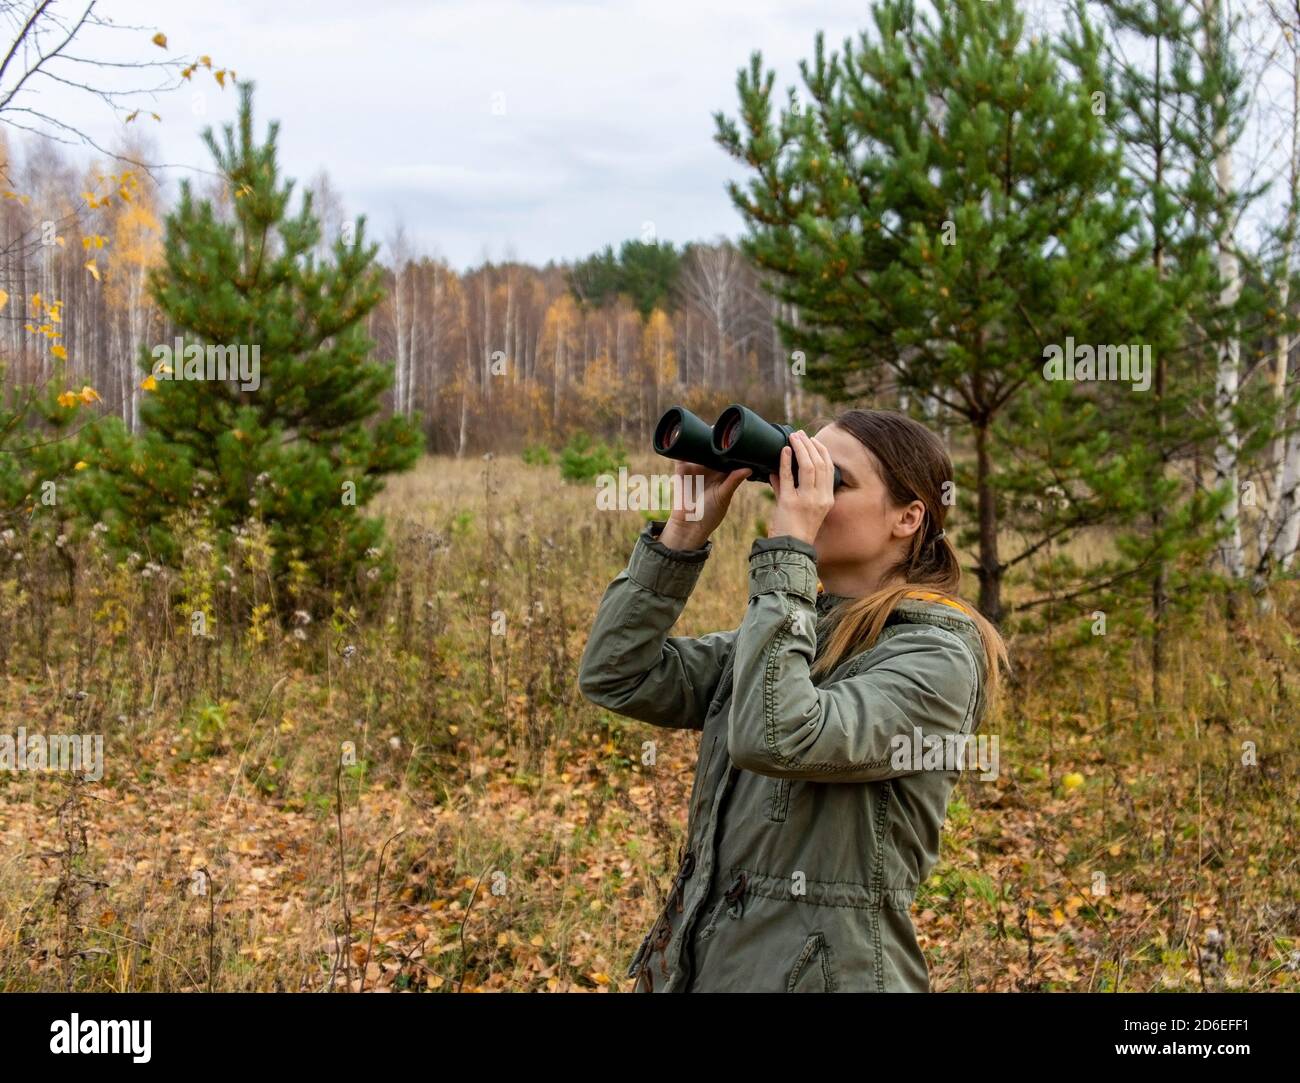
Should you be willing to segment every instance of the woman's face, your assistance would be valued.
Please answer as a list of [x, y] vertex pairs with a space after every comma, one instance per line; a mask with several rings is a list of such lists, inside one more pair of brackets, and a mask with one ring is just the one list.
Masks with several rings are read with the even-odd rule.
[[814, 542], [819, 574], [834, 570], [846, 574], [850, 581], [869, 580], [873, 583], [906, 553], [912, 535], [924, 522], [924, 505], [919, 499], [903, 507], [893, 505], [887, 489], [881, 478], [878, 459], [847, 431], [830, 424], [815, 435], [828, 449], [843, 478], [843, 485], [836, 491], [834, 504], [822, 524]]

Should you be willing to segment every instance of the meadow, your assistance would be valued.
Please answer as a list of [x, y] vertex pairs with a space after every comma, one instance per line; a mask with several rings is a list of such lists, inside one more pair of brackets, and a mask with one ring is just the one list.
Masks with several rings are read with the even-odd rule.
[[[699, 736], [623, 720], [584, 701], [576, 686], [576, 667], [601, 591], [625, 564], [643, 515], [596, 510], [592, 484], [563, 484], [557, 467], [500, 458], [429, 458], [390, 480], [381, 500], [398, 574], [373, 615], [343, 608], [315, 619], [268, 576], [268, 543], [254, 528], [239, 537], [239, 559], [223, 559], [196, 522], [183, 567], [109, 559], [94, 533], [50, 547], [20, 532], [0, 540], [0, 732], [103, 733], [105, 777], [96, 783], [46, 771], [0, 771], [0, 988], [14, 990], [616, 991], [631, 986], [622, 976], [669, 883], [684, 825]], [[980, 731], [1000, 739], [998, 778], [963, 777], [951, 801], [942, 860], [919, 894], [913, 916], [936, 990], [1300, 990], [1300, 869], [1295, 734], [1300, 591], [1282, 582], [1272, 611], [1225, 619], [1217, 602], [1171, 642], [1165, 696], [1152, 706], [1146, 641], [1112, 628], [1105, 648], [1062, 644], [1052, 632], [1011, 636], [1012, 676], [1002, 704]], [[746, 556], [769, 506], [759, 485], [743, 485], [675, 635], [736, 627], [747, 602]], [[186, 614], [200, 603], [216, 616], [197, 636]], [[252, 603], [250, 620], [226, 620], [234, 595]], [[642, 741], [658, 740], [657, 766], [640, 765]], [[662, 461], [633, 461], [632, 469], [663, 470]]]

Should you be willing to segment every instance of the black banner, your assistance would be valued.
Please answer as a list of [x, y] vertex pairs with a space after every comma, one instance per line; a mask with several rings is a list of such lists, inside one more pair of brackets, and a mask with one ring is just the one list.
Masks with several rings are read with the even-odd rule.
[[[613, 996], [597, 994], [504, 994], [495, 996], [300, 994], [9, 994], [0, 996], [8, 1048], [23, 1063], [46, 1060], [52, 1068], [92, 1068], [105, 1060], [130, 1071], [201, 1066], [205, 1069], [390, 1067], [405, 1061], [433, 1067], [450, 1056], [527, 1057], [623, 1054], [674, 1041], [671, 1025], [699, 1020], [700, 1003], [679, 997]], [[1281, 994], [1058, 994], [816, 995], [809, 997], [758, 997], [782, 1002], [759, 1008], [782, 1032], [763, 1043], [762, 1064], [803, 1063], [832, 1037], [834, 1045], [888, 1043], [891, 1061], [916, 1056], [918, 1068], [940, 1054], [968, 1063], [971, 1056], [1044, 1056], [1038, 1064], [1074, 1068], [1128, 1061], [1182, 1068], [1194, 1060], [1217, 1066], [1227, 1059], [1262, 1065], [1261, 1056], [1282, 1056], [1293, 1050], [1296, 1001]], [[753, 1031], [751, 1022], [722, 1043], [706, 1030], [689, 1055], [734, 1063]], [[753, 997], [713, 996], [742, 1012]]]

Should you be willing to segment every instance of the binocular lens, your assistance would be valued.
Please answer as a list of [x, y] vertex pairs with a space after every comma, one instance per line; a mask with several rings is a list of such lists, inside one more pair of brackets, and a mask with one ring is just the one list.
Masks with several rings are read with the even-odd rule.
[[655, 450], [661, 453], [671, 450], [681, 435], [683, 426], [682, 412], [676, 407], [665, 412], [657, 426], [654, 438]]
[[726, 424], [721, 435], [720, 446], [722, 450], [730, 450], [735, 444], [740, 434], [743, 420], [742, 416], [737, 412]]

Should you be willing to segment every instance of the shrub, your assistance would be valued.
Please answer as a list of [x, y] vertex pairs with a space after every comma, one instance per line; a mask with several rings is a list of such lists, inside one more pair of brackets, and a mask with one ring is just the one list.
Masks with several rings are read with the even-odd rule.
[[561, 475], [567, 481], [589, 482], [601, 474], [617, 472], [619, 467], [627, 465], [626, 450], [620, 445], [611, 447], [601, 442], [594, 441], [590, 435], [584, 432], [579, 432], [573, 436], [562, 452], [561, 465]]

